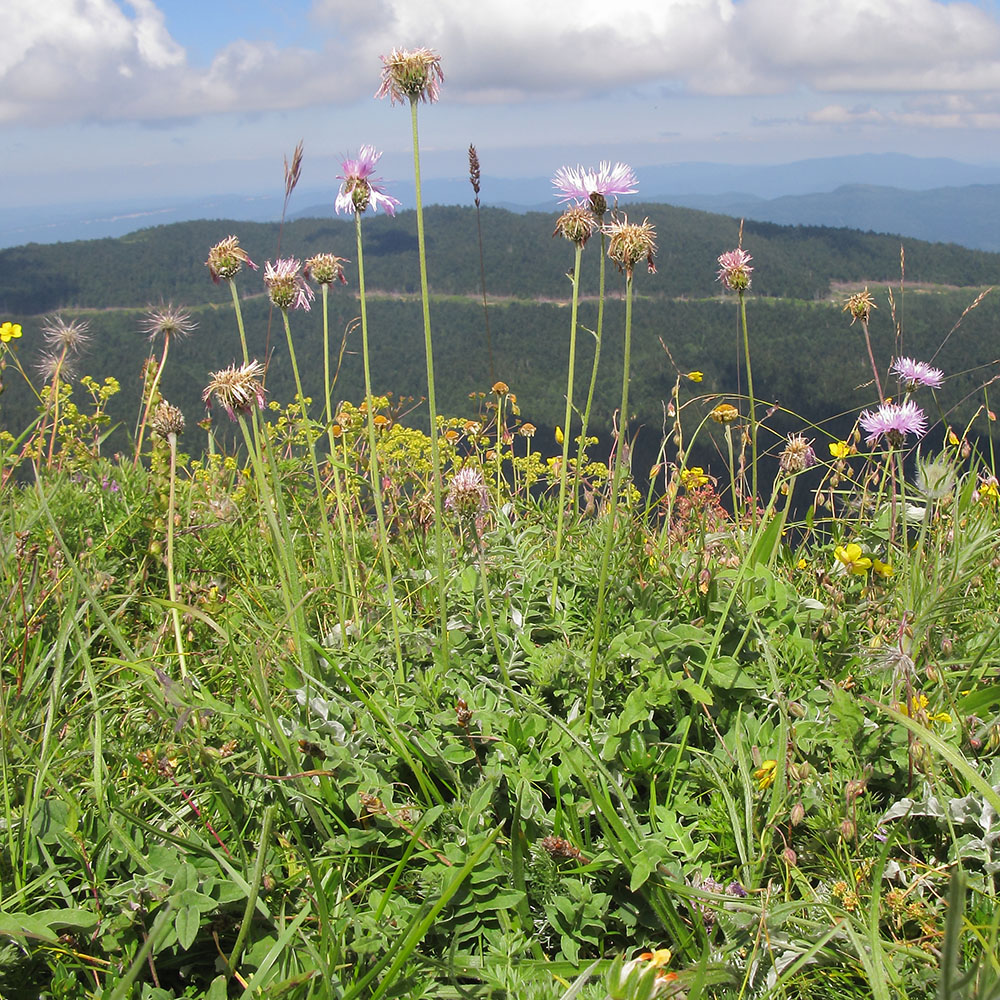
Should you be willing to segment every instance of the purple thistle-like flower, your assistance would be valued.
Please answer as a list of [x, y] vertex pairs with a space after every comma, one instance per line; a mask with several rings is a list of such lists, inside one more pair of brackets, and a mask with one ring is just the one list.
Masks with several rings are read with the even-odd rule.
[[440, 57], [432, 50], [422, 47], [411, 50], [393, 48], [389, 56], [380, 56], [383, 64], [381, 83], [375, 95], [376, 99], [389, 97], [392, 104], [418, 99], [431, 103], [439, 100], [440, 86], [444, 79], [440, 64]]
[[942, 370], [933, 367], [927, 363], [908, 358], [900, 358], [893, 362], [891, 372], [899, 377], [901, 381], [905, 383], [907, 391], [912, 391], [921, 386], [933, 388], [941, 388], [945, 376]]
[[232, 421], [239, 415], [250, 415], [254, 406], [262, 410], [266, 401], [266, 391], [260, 380], [264, 373], [263, 365], [255, 360], [238, 367], [231, 365], [227, 368], [211, 374], [211, 380], [203, 393], [203, 401], [207, 403], [213, 395]]
[[613, 165], [608, 161], [601, 161], [597, 170], [587, 169], [580, 165], [575, 168], [561, 167], [551, 179], [560, 202], [588, 202], [597, 215], [602, 216], [607, 209], [607, 199], [637, 193], [637, 179], [631, 167], [619, 161]]
[[908, 433], [920, 437], [925, 433], [927, 428], [927, 418], [923, 411], [915, 402], [908, 400], [901, 404], [885, 403], [875, 411], [863, 411], [859, 421], [862, 429], [867, 435], [866, 442], [869, 446], [881, 437], [885, 437], [891, 447], [899, 447]]
[[387, 194], [379, 187], [383, 179], [374, 177], [375, 167], [382, 154], [371, 145], [361, 146], [357, 158], [342, 161], [343, 173], [337, 177], [344, 182], [335, 201], [336, 213], [363, 212], [370, 206], [376, 211], [381, 207], [389, 216], [394, 216], [395, 210], [402, 202]]
[[451, 479], [445, 502], [445, 508], [454, 511], [458, 516], [469, 517], [484, 513], [489, 507], [489, 496], [481, 470], [467, 466], [458, 471]]
[[280, 309], [285, 310], [292, 308], [310, 310], [310, 305], [315, 293], [302, 276], [300, 261], [294, 258], [279, 258], [272, 265], [271, 261], [266, 262], [263, 278], [273, 305]]
[[717, 260], [719, 267], [717, 278], [727, 289], [734, 291], [742, 291], [748, 289], [751, 283], [750, 275], [753, 269], [748, 263], [754, 258], [748, 253], [740, 247], [719, 255]]

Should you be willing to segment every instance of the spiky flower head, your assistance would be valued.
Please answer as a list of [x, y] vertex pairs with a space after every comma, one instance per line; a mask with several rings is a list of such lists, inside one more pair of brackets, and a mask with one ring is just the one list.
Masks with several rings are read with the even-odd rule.
[[717, 405], [709, 414], [710, 418], [717, 423], [722, 424], [730, 424], [739, 418], [739, 410], [733, 405], [727, 403], [723, 403]]
[[270, 299], [274, 306], [282, 310], [287, 310], [292, 308], [310, 310], [310, 303], [315, 294], [312, 288], [305, 280], [301, 273], [301, 262], [294, 258], [278, 258], [273, 264], [269, 260], [266, 264], [263, 277]]
[[557, 221], [553, 236], [561, 235], [582, 249], [599, 225], [592, 210], [586, 204], [580, 203], [566, 209]]
[[907, 435], [912, 434], [920, 438], [927, 430], [927, 419], [922, 409], [912, 400], [906, 400], [902, 404], [890, 403], [883, 404], [875, 411], [863, 411], [859, 420], [862, 430], [867, 434], [866, 443], [870, 446], [881, 437], [885, 438], [890, 447], [900, 447]]
[[60, 316], [55, 316], [47, 320], [41, 331], [46, 344], [53, 352], [62, 353], [80, 354], [90, 344], [89, 322], [80, 320], [67, 322]]
[[206, 263], [213, 281], [217, 283], [224, 279], [232, 279], [238, 274], [244, 263], [255, 271], [258, 267], [250, 258], [244, 249], [240, 247], [238, 237], [230, 235], [210, 249]]
[[589, 169], [579, 165], [574, 168], [566, 166], [557, 170], [552, 180], [559, 200], [563, 202], [587, 202], [598, 217], [603, 217], [608, 208], [608, 200], [637, 192], [637, 179], [631, 167], [620, 162], [601, 161], [597, 170]]
[[349, 263], [348, 259], [339, 257], [331, 253], [320, 253], [306, 260], [303, 269], [304, 276], [322, 285], [328, 285], [336, 281], [346, 285], [347, 279], [344, 270], [344, 264]]
[[232, 420], [236, 420], [237, 414], [248, 415], [255, 405], [260, 409], [264, 408], [266, 392], [260, 380], [264, 372], [263, 366], [257, 359], [238, 367], [233, 364], [227, 368], [211, 374], [211, 379], [203, 394], [203, 400], [208, 403], [212, 395]]
[[162, 335], [165, 339], [180, 339], [188, 335], [197, 328], [198, 324], [191, 320], [189, 313], [181, 308], [169, 303], [154, 307], [150, 306], [147, 310], [141, 324], [141, 330], [152, 342]]
[[182, 411], [165, 400], [161, 400], [157, 406], [150, 423], [150, 427], [156, 435], [165, 440], [171, 435], [179, 436], [185, 430], [185, 419]]
[[878, 309], [866, 285], [863, 291], [852, 294], [846, 301], [842, 311], [851, 313], [852, 318], [851, 325], [853, 326], [855, 321], [860, 320], [865, 324], [869, 323], [871, 309]]
[[750, 274], [754, 270], [748, 263], [754, 258], [740, 247], [720, 255], [717, 260], [719, 267], [717, 278], [727, 289], [739, 292], [749, 289], [751, 282]]
[[785, 447], [779, 457], [779, 466], [782, 471], [789, 474], [800, 472], [810, 467], [816, 463], [816, 455], [811, 442], [800, 434], [788, 435]]
[[428, 48], [420, 48], [410, 50], [393, 48], [389, 56], [380, 56], [383, 65], [381, 83], [374, 97], [378, 98], [389, 97], [392, 104], [420, 100], [432, 103], [438, 100], [441, 84], [444, 78], [440, 65], [440, 56]]
[[5, 321], [0, 327], [0, 343], [7, 343], [13, 339], [19, 339], [22, 335], [22, 328], [20, 324]]
[[927, 363], [908, 358], [899, 358], [892, 363], [891, 372], [897, 376], [904, 385], [906, 391], [911, 392], [920, 387], [940, 388], [943, 384], [944, 374], [942, 370], [933, 367]]
[[444, 506], [461, 517], [473, 517], [486, 511], [489, 506], [489, 497], [481, 469], [466, 466], [457, 472], [451, 479]]
[[366, 145], [361, 147], [357, 158], [342, 160], [343, 173], [337, 177], [344, 182], [335, 201], [335, 208], [338, 213], [356, 212], [361, 215], [370, 205], [376, 212], [380, 206], [389, 216], [394, 216], [396, 208], [401, 204], [399, 200], [384, 193], [380, 185], [383, 179], [374, 177], [375, 167], [382, 154], [371, 145]]
[[72, 380], [75, 376], [77, 371], [76, 362], [72, 356], [60, 351], [46, 351], [41, 354], [34, 363], [34, 368], [44, 382], [51, 382], [58, 378], [64, 381]]
[[602, 230], [609, 238], [608, 255], [629, 278], [633, 275], [634, 265], [645, 257], [649, 273], [655, 273], [656, 233], [652, 224], [646, 219], [641, 223], [629, 223], [627, 215], [604, 226]]

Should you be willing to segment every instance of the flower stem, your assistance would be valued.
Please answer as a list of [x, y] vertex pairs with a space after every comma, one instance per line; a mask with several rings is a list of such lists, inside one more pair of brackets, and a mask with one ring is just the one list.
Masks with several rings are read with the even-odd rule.
[[166, 564], [168, 583], [168, 593], [171, 604], [171, 612], [181, 678], [185, 679], [187, 675], [187, 667], [181, 629], [181, 625], [178, 607], [178, 598], [174, 568], [174, 546], [175, 490], [177, 450], [177, 434], [172, 432], [167, 437], [170, 454], [168, 508], [167, 517], [167, 541]]
[[595, 350], [591, 376], [586, 405], [583, 413], [574, 482], [573, 497], [574, 506], [578, 503], [580, 481], [582, 473], [583, 458], [589, 425], [589, 420], [596, 387], [601, 350], [605, 297], [607, 237], [602, 228], [601, 235], [601, 249], [599, 271], [599, 292], [597, 321], [595, 338]]
[[739, 297], [741, 330], [743, 339], [749, 401], [750, 439], [751, 449], [751, 501], [752, 521], [756, 524], [756, 518], [758, 498], [758, 455], [757, 451], [758, 437], [758, 426], [756, 418], [755, 398], [753, 382], [744, 290], [740, 289], [738, 293]]
[[249, 356], [243, 318], [238, 294], [234, 277], [228, 279], [240, 336], [244, 364], [249, 364]]
[[133, 465], [137, 466], [140, 460], [143, 437], [165, 364], [169, 348], [170, 336], [165, 333], [163, 350], [159, 364], [145, 401], [145, 404], [137, 432], [137, 440]]

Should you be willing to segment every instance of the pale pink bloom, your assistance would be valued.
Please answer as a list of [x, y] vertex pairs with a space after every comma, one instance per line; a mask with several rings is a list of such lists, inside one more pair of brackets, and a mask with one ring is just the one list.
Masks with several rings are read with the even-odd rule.
[[581, 164], [575, 168], [563, 167], [558, 170], [552, 180], [559, 200], [563, 202], [589, 202], [594, 203], [603, 200], [605, 210], [608, 198], [637, 193], [637, 179], [631, 167], [619, 161], [613, 165], [608, 161], [602, 161], [596, 170], [584, 168]]
[[301, 273], [301, 262], [293, 258], [279, 258], [272, 264], [269, 260], [266, 264], [263, 278], [273, 305], [280, 309], [286, 310], [291, 308], [308, 310], [315, 293], [305, 280]]
[[717, 278], [728, 290], [741, 291], [749, 288], [751, 283], [750, 274], [754, 268], [748, 266], [753, 257], [740, 247], [719, 255], [717, 260], [719, 267]]
[[927, 363], [908, 358], [900, 358], [893, 362], [891, 369], [892, 373], [898, 376], [902, 382], [906, 383], [907, 390], [912, 391], [920, 386], [939, 388], [943, 385], [944, 375], [942, 370], [933, 367]]
[[399, 200], [386, 194], [380, 186], [382, 179], [374, 177], [375, 167], [382, 154], [371, 145], [361, 146], [357, 158], [342, 161], [342, 174], [337, 177], [344, 182], [334, 204], [337, 213], [357, 212], [362, 214], [370, 205], [375, 212], [381, 207], [389, 216], [394, 216], [396, 208], [401, 204]]
[[927, 419], [922, 409], [914, 401], [908, 400], [901, 404], [891, 403], [882, 404], [876, 411], [863, 411], [860, 418], [860, 426], [867, 435], [866, 443], [871, 446], [879, 437], [884, 437], [892, 447], [899, 447], [908, 433], [920, 437], [927, 431]]

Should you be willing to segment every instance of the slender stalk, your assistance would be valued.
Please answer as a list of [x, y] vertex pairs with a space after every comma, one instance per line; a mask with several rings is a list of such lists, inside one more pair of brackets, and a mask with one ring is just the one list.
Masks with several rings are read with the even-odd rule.
[[369, 348], [361, 222], [361, 212], [355, 212], [358, 273], [366, 402], [367, 430], [369, 449], [369, 470], [377, 521], [380, 549], [390, 608], [395, 655], [400, 683], [405, 680], [392, 567], [389, 554], [388, 535], [384, 515], [374, 419], [374, 400], [371, 381]]
[[164, 345], [159, 364], [145, 401], [144, 408], [137, 431], [137, 437], [133, 465], [137, 466], [140, 460], [143, 437], [147, 425], [153, 402], [155, 398], [168, 354], [170, 339], [169, 334], [164, 334]]
[[[557, 599], [559, 574], [558, 563], [561, 551], [561, 545], [565, 511], [565, 502], [568, 459], [571, 435], [572, 407], [575, 366], [575, 359], [581, 261], [583, 245], [577, 242], [575, 250], [569, 355], [565, 411], [563, 429], [563, 448], [560, 474], [555, 551], [556, 570], [553, 574], [551, 605], [555, 609]], [[576, 507], [574, 490], [574, 509]], [[581, 448], [584, 441], [581, 436]]]
[[177, 434], [171, 431], [167, 438], [170, 454], [168, 510], [167, 515], [167, 540], [166, 563], [169, 595], [174, 634], [180, 668], [181, 679], [187, 678], [187, 666], [181, 629], [180, 615], [177, 606], [179, 600], [175, 577], [174, 554], [174, 526], [176, 495], [175, 489], [177, 450]]
[[426, 254], [422, 206], [417, 107], [418, 95], [410, 95], [415, 184], [415, 210], [417, 226], [427, 379], [432, 468], [433, 474], [432, 487], [435, 513], [434, 528], [441, 640], [442, 651], [445, 667], [449, 665], [449, 644], [447, 622], [447, 602], [444, 557], [442, 487], [442, 476], [438, 432], [428, 286], [426, 264]]
[[479, 557], [478, 560], [483, 590], [484, 606], [495, 655], [505, 685], [510, 687], [510, 678], [499, 641], [490, 595], [490, 590], [485, 558], [485, 547], [481, 544], [476, 529], [475, 518], [471, 518], [469, 526], [470, 532], [474, 538]]
[[244, 323], [238, 294], [234, 277], [228, 280], [237, 321], [243, 355], [243, 360], [244, 364], [249, 364], [249, 356]]
[[619, 482], [624, 463], [623, 454], [626, 446], [628, 403], [630, 375], [631, 333], [633, 286], [633, 275], [630, 267], [626, 273], [625, 334], [622, 393], [619, 428], [607, 515], [607, 530], [601, 558], [597, 604], [594, 617], [594, 634], [591, 652], [584, 719], [587, 723], [591, 716], [598, 666], [598, 658], [603, 636], [604, 610], [607, 592], [609, 562], [616, 531]]
[[51, 383], [51, 399], [53, 407], [53, 424], [50, 438], [46, 468], [51, 469], [53, 461], [55, 443], [58, 429], [60, 394], [60, 377], [67, 353], [68, 348], [64, 347], [59, 358]]
[[757, 450], [758, 436], [758, 426], [756, 418], [755, 400], [747, 324], [745, 295], [743, 289], [738, 291], [739, 299], [741, 329], [743, 341], [749, 400], [750, 440], [751, 448], [751, 490], [752, 519], [755, 524], [758, 498], [758, 454]]
[[862, 317], [861, 322], [867, 349], [881, 405], [885, 403], [885, 397], [881, 383], [877, 366], [874, 357], [870, 337], [868, 320]]

